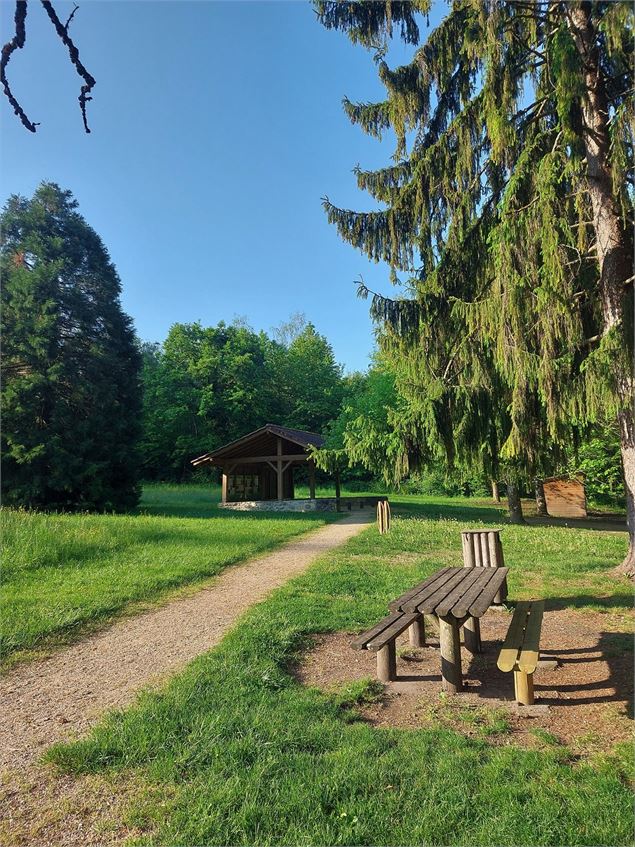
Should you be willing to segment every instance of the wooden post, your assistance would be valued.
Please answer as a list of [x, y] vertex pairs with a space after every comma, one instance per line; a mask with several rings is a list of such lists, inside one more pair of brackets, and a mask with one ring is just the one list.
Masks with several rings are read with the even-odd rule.
[[221, 503], [227, 503], [228, 481], [228, 475], [224, 470], [222, 473], [221, 498]]
[[426, 646], [425, 635], [425, 624], [423, 614], [409, 627], [409, 642], [412, 647], [422, 647]]
[[468, 617], [463, 626], [465, 647], [471, 654], [481, 653], [482, 649], [480, 631], [480, 622], [478, 618], [470, 616]]
[[315, 499], [315, 465], [313, 460], [309, 460], [309, 489], [310, 499]]
[[457, 620], [451, 616], [446, 618], [439, 618], [439, 629], [440, 639], [442, 684], [443, 690], [449, 693], [456, 693], [462, 690], [462, 679], [459, 628]]
[[384, 517], [382, 505], [381, 500], [377, 504], [377, 523], [379, 534], [384, 534]]
[[383, 682], [393, 681], [396, 677], [396, 648], [395, 641], [392, 640], [377, 652], [377, 671], [378, 679]]
[[516, 700], [523, 705], [534, 705], [534, 696], [533, 673], [529, 674], [519, 670], [514, 670], [514, 683]]
[[340, 479], [340, 475], [339, 470], [335, 470], [335, 495], [337, 500], [339, 500], [341, 496]]
[[283, 488], [282, 454], [282, 440], [279, 436], [277, 442], [277, 462], [276, 466], [277, 480], [277, 499], [280, 500], [284, 499]]
[[385, 500], [384, 503], [385, 519], [385, 523], [386, 531], [389, 531], [391, 527], [391, 513], [390, 506], [388, 500]]
[[462, 531], [462, 540], [464, 564], [465, 567], [474, 567], [475, 565], [473, 550], [471, 540], [471, 535], [466, 531]]

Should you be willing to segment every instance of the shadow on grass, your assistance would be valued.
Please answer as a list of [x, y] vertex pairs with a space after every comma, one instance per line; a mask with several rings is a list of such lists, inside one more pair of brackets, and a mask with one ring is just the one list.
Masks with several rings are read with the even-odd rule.
[[620, 610], [633, 607], [633, 593], [620, 592], [609, 596], [579, 595], [574, 595], [566, 597], [545, 597], [545, 611], [554, 611], [568, 609], [596, 608], [607, 609], [616, 609]]
[[497, 504], [487, 505], [456, 503], [412, 503], [396, 501], [393, 507], [393, 514], [405, 517], [418, 517], [432, 520], [447, 519], [468, 522], [475, 522], [502, 527], [517, 526], [528, 529], [536, 528], [555, 527], [607, 532], [627, 532], [625, 520], [618, 515], [608, 517], [601, 515], [584, 518], [570, 518], [526, 516], [524, 524], [512, 524], [505, 513], [505, 509]]
[[133, 514], [144, 516], [151, 516], [190, 519], [235, 519], [241, 521], [293, 521], [304, 522], [309, 521], [316, 522], [336, 520], [344, 516], [344, 513], [316, 512], [243, 511], [237, 510], [228, 510], [219, 508], [214, 501], [207, 505], [199, 506], [192, 506], [170, 503], [151, 505], [140, 505]]

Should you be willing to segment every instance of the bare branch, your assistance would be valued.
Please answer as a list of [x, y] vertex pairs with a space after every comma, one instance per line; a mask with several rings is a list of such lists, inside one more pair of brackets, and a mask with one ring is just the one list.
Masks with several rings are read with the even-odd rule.
[[78, 49], [68, 35], [67, 28], [76, 10], [74, 10], [65, 27], [61, 22], [54, 9], [50, 0], [41, 0], [43, 6], [55, 28], [58, 35], [69, 51], [69, 55], [72, 63], [80, 76], [84, 79], [85, 83], [81, 88], [81, 91], [78, 99], [80, 104], [85, 131], [90, 134], [90, 130], [87, 123], [86, 110], [86, 103], [92, 99], [89, 94], [96, 83], [96, 81], [80, 61]]
[[26, 29], [25, 25], [27, 10], [26, 0], [16, 0], [16, 6], [14, 18], [15, 24], [15, 36], [3, 46], [0, 58], [0, 80], [3, 85], [4, 92], [20, 121], [29, 131], [35, 133], [39, 124], [31, 122], [12, 92], [6, 76], [6, 68], [14, 51], [23, 48], [26, 40]]
[[79, 7], [80, 6], [76, 5], [75, 6], [66, 22], [64, 26], [65, 31], [67, 32], [70, 24], [76, 12], [79, 8]]

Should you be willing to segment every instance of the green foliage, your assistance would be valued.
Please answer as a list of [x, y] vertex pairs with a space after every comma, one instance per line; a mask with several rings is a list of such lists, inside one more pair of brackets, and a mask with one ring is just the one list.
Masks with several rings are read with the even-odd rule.
[[[633, 812], [629, 778], [633, 753], [625, 750], [572, 762], [561, 745], [533, 751], [517, 747], [507, 735], [504, 744], [492, 743], [492, 736], [506, 733], [509, 724], [497, 710], [457, 708], [459, 721], [473, 725], [478, 737], [469, 739], [447, 727], [445, 718], [409, 731], [378, 727], [356, 720], [343, 707], [377, 695], [362, 682], [332, 694], [303, 686], [290, 672], [313, 633], [365, 630], [385, 614], [386, 602], [443, 565], [460, 561], [460, 527], [501, 521], [498, 509], [471, 501], [449, 503], [402, 498], [411, 516], [394, 519], [391, 533], [380, 537], [373, 527], [324, 558], [248, 613], [216, 649], [198, 659], [160, 692], [144, 694], [136, 706], [111, 715], [84, 740], [54, 747], [47, 757], [65, 771], [134, 773], [129, 795], [141, 844], [325, 844], [626, 845], [632, 842]], [[511, 597], [532, 596], [541, 581], [563, 605], [592, 605], [603, 595], [614, 622], [631, 604], [627, 579], [618, 585], [606, 572], [620, 560], [624, 540], [614, 534], [572, 529], [510, 527], [503, 529], [503, 543], [512, 567]], [[150, 801], [142, 789], [152, 785]]]
[[275, 423], [320, 433], [338, 413], [342, 395], [342, 375], [329, 342], [299, 315], [277, 330], [280, 341], [273, 340], [264, 333], [256, 333], [240, 321], [227, 325], [222, 321], [215, 327], [203, 327], [200, 323], [172, 325], [164, 345], [143, 345], [144, 429], [142, 444], [144, 477], [149, 480], [178, 480], [192, 477], [191, 459], [231, 441], [267, 423]]
[[[397, 143], [393, 164], [371, 172], [356, 168], [357, 184], [382, 205], [366, 213], [340, 208], [325, 199], [325, 211], [341, 237], [372, 259], [388, 263], [392, 281], [402, 278], [406, 297], [389, 299], [360, 286], [361, 296], [372, 295], [371, 314], [378, 325], [380, 348], [395, 377], [395, 389], [408, 410], [410, 433], [419, 436], [421, 452], [436, 457], [442, 445], [449, 467], [473, 465], [491, 477], [544, 475], [569, 459], [582, 428], [609, 415], [626, 414], [632, 399], [632, 262], [633, 177], [632, 62], [633, 8], [626, 2], [586, 4], [580, 7], [600, 70], [597, 96], [606, 99], [598, 114], [604, 123], [602, 138], [591, 141], [583, 116], [591, 95], [575, 14], [578, 4], [454, 0], [444, 20], [423, 41], [416, 22], [420, 3], [341, 3], [318, 0], [314, 7], [323, 26], [346, 32], [351, 40], [373, 50], [386, 97], [376, 103], [344, 103], [347, 116], [373, 137], [393, 129]], [[621, 259], [600, 256], [589, 173], [588, 143], [598, 143], [609, 182]], [[414, 46], [411, 62], [391, 70], [385, 62], [393, 19], [402, 25], [397, 37]], [[607, 276], [600, 285], [600, 257]]]
[[102, 625], [135, 602], [162, 599], [176, 588], [197, 583], [217, 574], [227, 566], [264, 551], [296, 535], [331, 520], [333, 515], [275, 514], [228, 514], [216, 508], [220, 492], [218, 487], [147, 486], [137, 515], [51, 515], [4, 508], [1, 513], [3, 542], [3, 587], [1, 603], [1, 656], [7, 660], [18, 651], [38, 649], [75, 638], [98, 625]]
[[5, 504], [64, 509], [125, 509], [138, 502], [138, 445], [141, 395], [139, 381], [140, 359], [129, 318], [123, 313], [119, 300], [121, 288], [117, 273], [100, 238], [76, 211], [78, 205], [70, 193], [51, 183], [42, 183], [30, 200], [12, 195], [2, 212], [0, 254], [2, 285], [2, 496]]
[[571, 474], [582, 473], [585, 479], [586, 498], [593, 503], [603, 504], [621, 507], [623, 500], [623, 475], [621, 463], [619, 433], [616, 426], [605, 425], [594, 428], [586, 439], [580, 445], [576, 459], [570, 461], [567, 469]]

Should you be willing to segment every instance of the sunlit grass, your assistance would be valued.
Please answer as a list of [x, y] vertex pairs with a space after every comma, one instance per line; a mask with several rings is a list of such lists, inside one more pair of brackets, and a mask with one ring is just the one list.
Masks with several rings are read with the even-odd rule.
[[1, 655], [5, 662], [19, 651], [26, 651], [71, 639], [111, 618], [134, 602], [155, 601], [175, 589], [212, 577], [229, 565], [269, 549], [302, 532], [325, 523], [333, 517], [313, 514], [229, 513], [216, 508], [217, 490], [201, 486], [151, 486], [146, 492], [136, 515], [52, 514], [2, 509], [3, 560], [1, 605], [2, 629]]
[[[328, 555], [247, 614], [217, 648], [196, 660], [160, 693], [144, 694], [137, 706], [112, 715], [84, 741], [55, 747], [48, 757], [68, 772], [133, 771], [149, 788], [129, 809], [129, 821], [147, 833], [137, 844], [328, 845], [559, 845], [632, 844], [633, 812], [629, 780], [632, 776], [632, 752], [624, 744], [611, 753], [578, 759], [565, 746], [544, 742], [540, 749], [524, 749], [491, 740], [505, 738], [508, 728], [505, 716], [497, 711], [459, 709], [452, 719], [474, 728], [472, 739], [453, 730], [442, 707], [422, 729], [375, 729], [358, 718], [354, 707], [377, 697], [377, 683], [357, 682], [331, 694], [300, 685], [290, 671], [314, 633], [367, 628], [385, 613], [387, 601], [442, 565], [460, 563], [460, 527], [493, 524], [503, 517], [485, 503], [412, 501], [402, 501], [404, 517], [396, 517], [390, 534], [380, 537], [373, 526]], [[623, 556], [625, 537], [593, 530], [503, 526], [503, 546], [510, 569], [510, 599], [536, 593], [563, 605], [625, 613], [630, 586], [607, 573]]]

